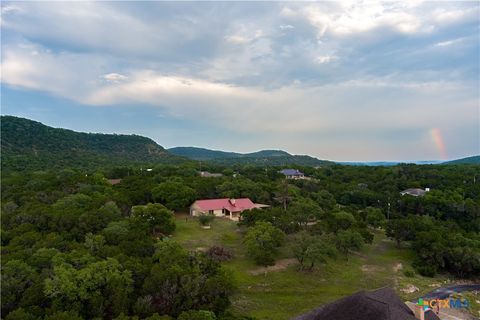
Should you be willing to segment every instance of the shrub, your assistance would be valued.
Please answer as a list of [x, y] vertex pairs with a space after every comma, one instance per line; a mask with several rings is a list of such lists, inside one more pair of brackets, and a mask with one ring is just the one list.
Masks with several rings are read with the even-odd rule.
[[403, 270], [405, 271], [403, 272], [405, 276], [411, 278], [415, 276], [415, 272], [411, 269], [405, 269], [407, 270]]
[[413, 266], [416, 270], [417, 272], [423, 276], [429, 277], [433, 277], [436, 275], [437, 271], [437, 266], [436, 266], [432, 264], [426, 264], [426, 262], [420, 260], [416, 260], [413, 264]]
[[232, 251], [220, 246], [212, 246], [207, 250], [206, 254], [214, 260], [218, 262], [228, 261], [229, 260], [233, 258], [233, 254]]
[[210, 311], [198, 310], [189, 310], [191, 311], [186, 311], [182, 312], [178, 318], [178, 320], [215, 320], [217, 319], [214, 313]]
[[370, 244], [372, 244], [374, 239], [374, 234], [372, 233], [367, 229], [359, 229], [359, 233], [360, 233], [365, 243]]
[[199, 217], [199, 221], [200, 225], [204, 226], [209, 225], [214, 218], [214, 216], [209, 214], [210, 215], [202, 215]]

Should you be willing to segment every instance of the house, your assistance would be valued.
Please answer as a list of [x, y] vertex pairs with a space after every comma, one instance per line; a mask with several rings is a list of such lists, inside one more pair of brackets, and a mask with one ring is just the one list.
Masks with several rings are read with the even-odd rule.
[[307, 313], [294, 318], [293, 320], [414, 320], [418, 319], [427, 320], [441, 320], [432, 310], [424, 311], [422, 317], [419, 312], [416, 318], [415, 313], [403, 302], [393, 289], [385, 287], [372, 291], [361, 291], [335, 301], [313, 310]]
[[112, 185], [114, 185], [118, 184], [123, 180], [121, 179], [110, 179], [106, 180]]
[[278, 172], [281, 173], [288, 179], [305, 179], [305, 174], [300, 171], [296, 169], [284, 169]]
[[232, 220], [239, 221], [241, 212], [246, 210], [250, 210], [256, 208], [261, 208], [268, 207], [267, 205], [257, 204], [253, 203], [249, 198], [233, 199], [226, 198], [222, 199], [212, 199], [198, 200], [193, 203], [190, 207], [190, 216], [197, 216], [207, 214], [212, 214], [218, 217], [226, 217]]
[[211, 173], [207, 171], [200, 171], [199, 174], [201, 177], [222, 177], [223, 175], [224, 174], [218, 173]]
[[400, 193], [402, 196], [407, 195], [413, 196], [415, 197], [424, 196], [426, 192], [430, 192], [430, 188], [425, 188], [425, 190], [418, 188], [411, 188], [401, 191]]

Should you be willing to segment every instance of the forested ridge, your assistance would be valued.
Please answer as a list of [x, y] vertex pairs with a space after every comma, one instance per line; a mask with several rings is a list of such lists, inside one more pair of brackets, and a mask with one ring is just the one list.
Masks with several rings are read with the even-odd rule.
[[446, 164], [480, 164], [480, 156], [478, 155], [476, 156], [474, 156], [458, 159], [446, 162]]
[[331, 162], [306, 155], [293, 155], [281, 150], [265, 150], [249, 153], [243, 153], [227, 152], [194, 147], [174, 147], [167, 150], [173, 154], [195, 160], [204, 161], [208, 161], [224, 165], [249, 165], [272, 166], [291, 165], [318, 166], [331, 163]]
[[1, 116], [1, 148], [2, 170], [10, 170], [37, 169], [79, 167], [87, 168], [134, 163], [140, 163], [144, 164], [160, 162], [164, 163], [181, 161], [182, 158], [169, 154], [164, 148], [148, 138], [136, 135], [101, 134], [91, 133], [82, 133], [64, 129], [53, 128], [31, 120], [10, 116]]

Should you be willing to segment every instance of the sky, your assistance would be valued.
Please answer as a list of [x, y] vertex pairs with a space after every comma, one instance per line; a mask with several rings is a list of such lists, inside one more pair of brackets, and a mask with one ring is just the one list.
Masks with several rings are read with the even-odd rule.
[[251, 152], [263, 149], [282, 149], [294, 154], [307, 154], [323, 159], [346, 161], [402, 160], [445, 160], [480, 154], [480, 2], [415, 1], [394, 2], [359, 1], [323, 2], [38, 2], [1, 1], [1, 113], [29, 118], [51, 126], [87, 132], [138, 134], [148, 136], [164, 147], [195, 146], [228, 151]]

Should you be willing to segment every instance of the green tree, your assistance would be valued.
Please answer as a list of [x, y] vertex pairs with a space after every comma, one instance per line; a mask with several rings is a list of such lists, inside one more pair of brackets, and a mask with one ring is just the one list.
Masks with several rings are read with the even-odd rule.
[[385, 216], [382, 211], [382, 210], [378, 208], [369, 207], [367, 208], [366, 209], [366, 223], [375, 228], [382, 227], [384, 226], [386, 221]]
[[323, 212], [319, 205], [312, 200], [307, 198], [298, 199], [291, 204], [288, 210], [289, 213], [292, 217], [294, 222], [300, 226], [305, 227], [309, 221], [312, 221], [321, 218]]
[[291, 190], [287, 180], [285, 179], [277, 186], [277, 190], [275, 193], [275, 200], [282, 204], [284, 211], [286, 211], [288, 203], [292, 200]]
[[5, 318], [7, 320], [36, 320], [37, 318], [32, 314], [28, 312], [22, 308], [19, 308], [9, 313]]
[[197, 195], [196, 191], [185, 184], [182, 180], [178, 179], [179, 180], [170, 180], [166, 182], [160, 184], [152, 189], [152, 193], [154, 200], [163, 204], [168, 208], [174, 210], [178, 210], [183, 209], [187, 207], [196, 199]]
[[2, 305], [2, 314], [6, 314], [16, 307], [23, 294], [35, 281], [37, 277], [35, 270], [24, 262], [17, 260], [11, 260], [2, 266], [1, 278], [2, 288], [1, 307]]
[[244, 242], [247, 248], [247, 252], [254, 260], [257, 264], [264, 265], [270, 265], [274, 264], [274, 258], [277, 248], [283, 243], [284, 237], [284, 233], [279, 229], [275, 227], [269, 222], [257, 222], [254, 227], [250, 228], [245, 235]]
[[210, 311], [200, 310], [192, 310], [188, 311], [183, 311], [177, 319], [180, 320], [216, 320], [217, 318], [214, 313]]
[[105, 244], [105, 238], [101, 235], [95, 235], [91, 233], [89, 233], [85, 236], [85, 240], [84, 244], [85, 246], [93, 256], [101, 254], [104, 248]]
[[311, 270], [315, 267], [316, 264], [326, 262], [328, 258], [334, 258], [336, 255], [336, 249], [334, 245], [328, 237], [313, 236], [304, 231], [298, 233], [295, 239], [293, 250], [294, 256], [298, 261], [300, 265], [300, 269], [302, 270], [306, 269]]
[[60, 312], [56, 312], [50, 315], [45, 316], [44, 320], [81, 320], [85, 319], [81, 317], [77, 312], [73, 311], [58, 311]]
[[217, 187], [218, 191], [222, 197], [235, 198], [243, 198], [247, 197], [256, 202], [263, 202], [268, 200], [269, 196], [262, 187], [261, 185], [249, 179], [245, 178], [238, 178], [226, 181]]
[[360, 233], [356, 231], [350, 230], [342, 230], [337, 233], [336, 239], [336, 245], [337, 249], [347, 257], [349, 253], [353, 250], [360, 250], [363, 245], [363, 239]]
[[59, 264], [54, 267], [52, 276], [45, 280], [45, 294], [52, 299], [54, 305], [61, 310], [75, 311], [87, 318], [102, 317], [110, 318], [118, 315], [122, 312], [127, 312], [129, 304], [129, 296], [132, 291], [132, 280], [130, 271], [124, 270], [117, 260], [110, 258], [106, 260], [90, 263], [83, 268], [77, 269], [70, 264], [66, 263]]
[[144, 282], [143, 290], [144, 294], [153, 296], [152, 303], [155, 312], [176, 316], [187, 310], [203, 308], [219, 313], [223, 312], [230, 304], [229, 297], [234, 290], [231, 275], [221, 268], [220, 264], [203, 254], [189, 254], [182, 246], [171, 240], [165, 240], [158, 243], [154, 258], [154, 262], [149, 275]]
[[336, 205], [336, 201], [334, 196], [329, 192], [326, 190], [322, 190], [315, 193], [312, 193], [311, 196], [318, 204], [322, 210], [326, 211], [330, 211], [334, 209]]
[[391, 238], [393, 238], [396, 242], [398, 248], [402, 241], [413, 240], [415, 232], [414, 233], [415, 227], [415, 222], [411, 220], [405, 219], [392, 219], [387, 222], [386, 235]]
[[174, 213], [162, 205], [157, 203], [153, 204], [150, 203], [144, 206], [136, 206], [132, 208], [132, 220], [146, 226], [153, 234], [159, 233], [165, 235], [171, 234], [175, 229], [175, 218]]
[[349, 229], [354, 225], [356, 221], [354, 217], [351, 213], [344, 211], [340, 211], [338, 212], [334, 212], [327, 217], [327, 223], [329, 227], [330, 230], [335, 233], [339, 232], [341, 230], [345, 230]]

